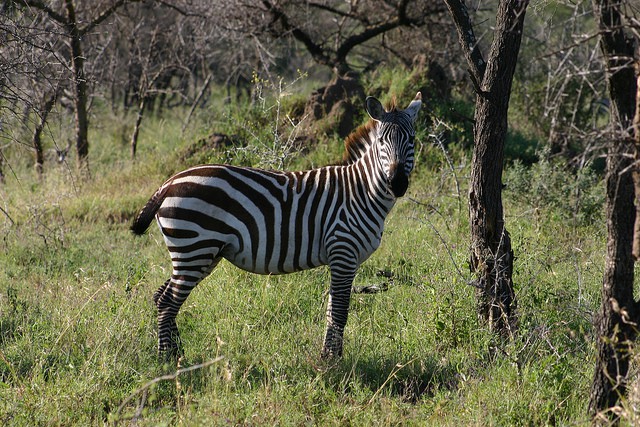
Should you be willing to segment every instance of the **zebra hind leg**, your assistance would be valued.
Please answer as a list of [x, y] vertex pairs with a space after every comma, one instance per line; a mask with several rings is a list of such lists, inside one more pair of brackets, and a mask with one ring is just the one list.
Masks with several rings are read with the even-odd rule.
[[172, 283], [172, 279], [169, 279], [154, 295], [154, 300], [156, 304], [158, 312], [158, 353], [169, 358], [176, 357], [181, 355], [181, 347], [179, 333], [176, 321], [176, 317], [179, 310], [186, 297], [181, 298], [174, 296], [174, 290], [177, 285]]
[[341, 357], [343, 352], [343, 336], [348, 316], [352, 282], [355, 274], [350, 272], [340, 274], [332, 269], [332, 279], [326, 313], [327, 321], [327, 325], [321, 357], [324, 359], [329, 359]]
[[171, 280], [172, 279], [167, 279], [163, 285], [159, 287], [153, 295], [153, 300], [157, 308], [158, 302], [160, 298], [169, 284]]
[[204, 278], [210, 274], [219, 261], [214, 259], [205, 265], [194, 268], [191, 266], [181, 266], [174, 263], [172, 276], [155, 292], [153, 298], [156, 304], [158, 312], [158, 350], [159, 354], [170, 358], [179, 356], [182, 352], [180, 337], [176, 321], [176, 317], [181, 307], [191, 292]]

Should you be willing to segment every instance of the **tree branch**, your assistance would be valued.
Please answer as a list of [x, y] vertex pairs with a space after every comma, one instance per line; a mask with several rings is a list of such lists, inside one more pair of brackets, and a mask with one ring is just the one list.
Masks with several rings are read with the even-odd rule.
[[455, 24], [459, 39], [459, 43], [469, 66], [469, 73], [476, 92], [481, 93], [480, 88], [480, 84], [483, 80], [486, 67], [486, 63], [479, 48], [468, 11], [465, 4], [462, 0], [444, 0], [449, 10]]
[[360, 31], [347, 37], [341, 30], [341, 25], [334, 36], [337, 41], [334, 47], [330, 48], [323, 44], [314, 41], [312, 33], [305, 32], [300, 26], [289, 21], [291, 17], [275, 0], [262, 0], [262, 4], [271, 16], [271, 22], [266, 25], [272, 36], [278, 37], [286, 33], [291, 34], [294, 38], [303, 43], [316, 62], [333, 68], [339, 75], [351, 70], [347, 62], [347, 57], [354, 48], [378, 36], [401, 26], [419, 26], [424, 25], [426, 16], [443, 12], [445, 7], [431, 7], [427, 10], [413, 12], [418, 18], [409, 16], [406, 9], [423, 4], [412, 0], [387, 1], [383, 0], [382, 8], [385, 12], [374, 15], [380, 18], [379, 22], [371, 23], [369, 19], [371, 13], [348, 11], [342, 11], [332, 5], [325, 5], [315, 1], [305, 3], [310, 7], [330, 13], [345, 20], [354, 20], [356, 24], [352, 31]]
[[268, 0], [262, 0], [262, 4], [266, 7], [268, 12], [272, 15], [272, 21], [269, 25], [269, 29], [274, 36], [279, 36], [282, 34], [276, 32], [272, 25], [279, 21], [285, 31], [291, 33], [298, 41], [302, 42], [315, 60], [322, 64], [329, 66], [334, 66], [333, 62], [321, 46], [313, 42], [310, 35], [305, 32], [298, 27], [293, 25], [289, 21], [288, 16], [278, 7]]
[[354, 15], [348, 12], [344, 12], [332, 7], [331, 6], [313, 2], [308, 2], [309, 6], [317, 9], [329, 12], [336, 15], [341, 16], [346, 18], [357, 19]]
[[83, 36], [105, 20], [113, 14], [116, 10], [122, 6], [127, 3], [134, 3], [142, 0], [119, 0], [114, 3], [108, 8], [101, 13], [94, 19], [85, 26], [79, 29], [78, 32], [80, 36]]
[[385, 32], [395, 28], [401, 25], [400, 19], [396, 17], [392, 20], [376, 26], [367, 28], [360, 33], [347, 38], [341, 44], [337, 50], [336, 54], [338, 62], [346, 60], [346, 57], [351, 50], [357, 46]]
[[38, 0], [9, 0], [18, 6], [25, 6], [37, 9], [45, 13], [52, 19], [56, 22], [62, 25], [66, 25], [68, 21], [66, 17], [52, 9], [42, 1]]
[[[40, 10], [49, 16], [53, 20], [59, 24], [65, 26], [69, 26], [70, 22], [70, 18], [57, 12], [44, 3], [42, 0], [9, 0], [19, 6], [23, 5], [29, 7]], [[116, 10], [125, 4], [130, 3], [135, 3], [143, 0], [118, 0], [101, 13], [94, 19], [82, 28], [78, 28], [77, 32], [78, 36], [82, 37], [113, 14]]]
[[363, 31], [344, 40], [337, 50], [336, 55], [338, 62], [346, 62], [346, 57], [352, 49], [381, 34], [401, 26], [420, 25], [421, 21], [408, 17], [406, 11], [409, 1], [410, 0], [402, 0], [400, 4], [397, 7], [397, 16], [383, 23], [368, 27]]

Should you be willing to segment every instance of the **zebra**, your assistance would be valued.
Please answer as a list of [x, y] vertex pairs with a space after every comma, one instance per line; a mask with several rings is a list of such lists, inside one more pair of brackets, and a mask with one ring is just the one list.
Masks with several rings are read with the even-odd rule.
[[247, 271], [260, 274], [284, 274], [329, 265], [330, 283], [326, 314], [326, 327], [321, 358], [342, 357], [344, 330], [347, 320], [352, 285], [357, 269], [378, 247], [381, 241], [385, 219], [398, 198], [406, 193], [414, 163], [414, 127], [422, 102], [419, 92], [405, 110], [396, 109], [395, 102], [387, 111], [375, 97], [365, 99], [365, 108], [371, 119], [345, 139], [345, 152], [342, 164], [295, 172], [285, 172], [227, 165], [201, 165], [179, 172], [167, 180], [153, 195], [135, 218], [130, 230], [137, 235], [144, 234], [155, 217], [171, 257], [172, 275], [153, 295], [158, 317], [158, 350], [160, 354], [175, 355], [182, 351], [176, 320], [178, 311], [195, 286], [211, 273], [222, 258]]

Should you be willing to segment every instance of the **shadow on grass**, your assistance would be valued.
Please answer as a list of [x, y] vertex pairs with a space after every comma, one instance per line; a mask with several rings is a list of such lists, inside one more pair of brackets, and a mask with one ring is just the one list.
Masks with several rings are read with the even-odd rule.
[[[267, 399], [282, 399], [284, 395], [292, 399], [310, 399], [297, 393], [309, 392], [308, 386], [316, 387], [319, 394], [311, 399], [318, 402], [342, 401], [344, 396], [352, 396], [357, 400], [364, 399], [370, 403], [381, 397], [391, 398], [414, 404], [434, 396], [439, 392], [457, 389], [461, 378], [454, 363], [432, 356], [418, 357], [400, 362], [395, 358], [362, 357], [356, 354], [331, 362], [321, 361], [315, 354], [294, 363], [276, 363], [270, 359], [255, 358], [248, 355], [215, 361], [181, 359], [182, 366], [167, 364], [160, 367], [161, 372], [170, 372], [155, 379], [152, 387], [143, 386], [122, 402], [117, 410], [111, 409], [109, 418], [116, 423], [135, 421], [149, 416], [154, 417], [165, 411], [174, 416], [181, 406], [189, 403], [188, 399], [209, 393], [220, 393], [220, 399], [227, 393], [226, 384], [249, 401], [255, 398], [257, 389], [269, 394]], [[189, 371], [176, 376], [176, 368]]]
[[401, 399], [406, 402], [415, 403], [426, 397], [431, 397], [439, 390], [456, 390], [459, 380], [456, 366], [429, 356], [422, 358], [416, 358], [403, 362], [399, 362], [395, 359], [364, 359], [351, 356], [346, 358], [325, 374], [328, 382], [337, 388], [341, 388], [345, 394], [349, 394], [352, 387], [356, 384], [363, 388], [367, 388], [373, 391], [372, 400], [377, 396], [382, 395]]

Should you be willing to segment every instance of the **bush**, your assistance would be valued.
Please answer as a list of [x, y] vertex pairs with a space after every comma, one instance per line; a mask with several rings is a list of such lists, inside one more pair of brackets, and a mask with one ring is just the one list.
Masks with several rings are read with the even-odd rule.
[[516, 161], [505, 170], [504, 180], [506, 187], [507, 199], [517, 203], [530, 205], [537, 211], [542, 211], [546, 214], [559, 216], [561, 220], [571, 220], [574, 225], [585, 225], [602, 220], [604, 199], [604, 192], [600, 177], [589, 166], [576, 170], [571, 170], [556, 160], [549, 160], [541, 156], [542, 160], [527, 167], [520, 161]]

